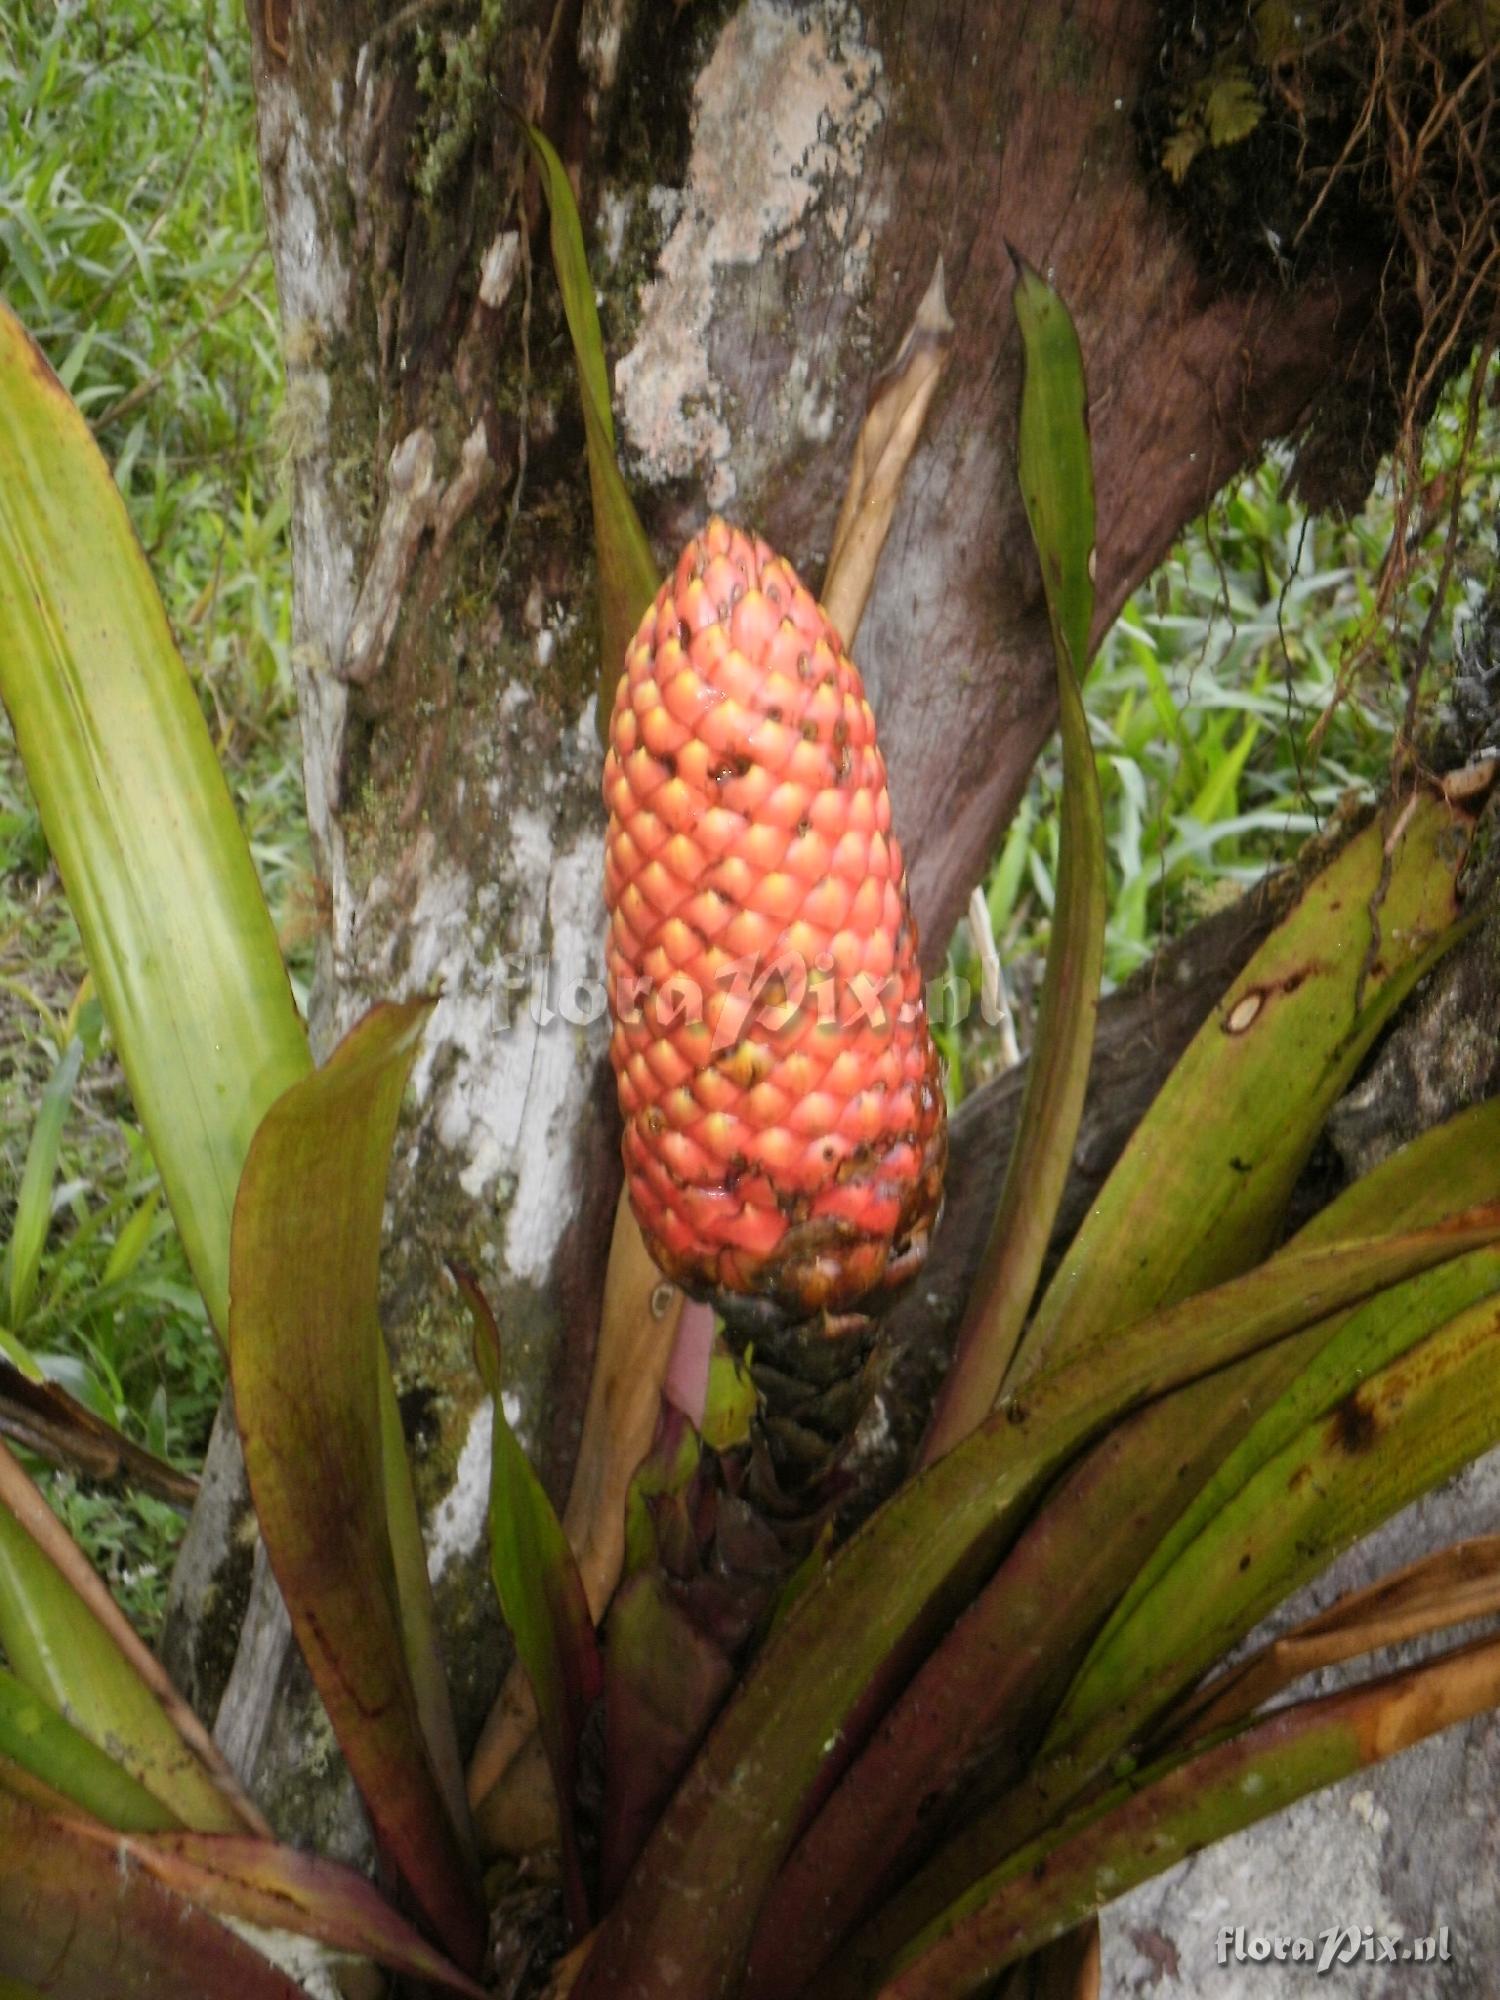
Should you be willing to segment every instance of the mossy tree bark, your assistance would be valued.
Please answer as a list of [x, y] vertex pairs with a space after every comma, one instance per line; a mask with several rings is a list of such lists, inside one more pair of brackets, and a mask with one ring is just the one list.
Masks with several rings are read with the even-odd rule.
[[[457, 1254], [484, 1276], [505, 1330], [520, 1433], [555, 1484], [566, 1478], [586, 1378], [619, 1171], [604, 1027], [573, 983], [600, 970], [602, 817], [592, 705], [598, 667], [582, 426], [534, 186], [506, 99], [543, 125], [575, 175], [590, 239], [628, 466], [661, 558], [713, 505], [753, 523], [816, 579], [869, 382], [892, 351], [941, 252], [958, 333], [950, 373], [908, 487], [858, 649], [878, 710], [924, 943], [936, 959], [1052, 725], [1051, 665], [1040, 586], [1011, 470], [1019, 370], [1008, 241], [1052, 276], [1078, 317], [1092, 393], [1099, 499], [1099, 620], [1108, 621], [1183, 525], [1269, 439], [1304, 427], [1360, 331], [1378, 273], [1351, 265], [1334, 286], [1227, 296], [1204, 284], [1139, 147], [1132, 115], [1160, 33], [1151, 0], [738, 0], [457, 0], [448, 7], [352, 0], [250, 0], [263, 178], [283, 318], [294, 495], [295, 632], [308, 799], [324, 914], [314, 1030], [322, 1051], [376, 998], [440, 989], [392, 1185], [387, 1318], [466, 1734], [476, 1729], [503, 1662], [479, 1550], [489, 1434], [462, 1313], [444, 1291], [440, 1260]], [[172, 1660], [289, 1834], [355, 1846], [359, 1831], [247, 1534], [231, 1448], [222, 1438], [177, 1589]], [[528, 979], [536, 959], [554, 966], [545, 996]]]

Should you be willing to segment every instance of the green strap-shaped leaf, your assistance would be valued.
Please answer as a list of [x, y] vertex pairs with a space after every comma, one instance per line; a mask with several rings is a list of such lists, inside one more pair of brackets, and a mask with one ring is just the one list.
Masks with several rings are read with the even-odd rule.
[[1019, 474], [1027, 515], [1039, 554], [1056, 658], [1063, 767], [1061, 858], [1036, 1038], [1010, 1162], [987, 1247], [922, 1455], [929, 1461], [970, 1431], [992, 1406], [1021, 1338], [1071, 1163], [1087, 1086], [1103, 962], [1107, 891], [1102, 804], [1080, 684], [1086, 670], [1093, 613], [1094, 502], [1084, 373], [1076, 332], [1062, 299], [1031, 267], [1018, 263], [1013, 302], [1026, 354], [1019, 429]]
[[1249, 1267], [1273, 1247], [1288, 1198], [1330, 1108], [1386, 1019], [1457, 933], [1457, 882], [1471, 824], [1435, 793], [1419, 793], [1387, 855], [1388, 827], [1374, 819], [1309, 883], [1297, 905], [1243, 970], [1174, 1069], [1125, 1149], [1046, 1290], [1028, 1331], [1021, 1373], [1056, 1360], [1080, 1342]]
[[1011, 301], [1023, 341], [1025, 368], [1018, 437], [1018, 471], [1029, 524], [1042, 563], [1043, 583], [1056, 642], [1067, 654], [1078, 681], [1087, 670], [1094, 607], [1095, 517], [1086, 387], [1076, 331], [1065, 303], [1052, 286], [1012, 250], [1016, 277]]
[[0, 1667], [0, 1759], [7, 1759], [35, 1775], [106, 1826], [128, 1832], [159, 1832], [180, 1824], [178, 1818], [105, 1751], [94, 1744], [4, 1667]]
[[404, 1453], [393, 1437], [394, 1405], [378, 1311], [379, 1246], [389, 1160], [405, 1084], [430, 1001], [376, 1008], [346, 1037], [325, 1067], [292, 1086], [269, 1111], [251, 1145], [235, 1210], [231, 1267], [230, 1360], [237, 1418], [261, 1533], [296, 1635], [370, 1817], [377, 1842], [447, 1951], [465, 1970], [477, 1966], [484, 1938], [451, 1716], [436, 1650], [425, 1565], [393, 1553], [393, 1533], [407, 1542], [416, 1523]]
[[568, 175], [552, 145], [538, 129], [528, 126], [526, 132], [536, 159], [549, 208], [551, 250], [576, 359], [585, 426], [599, 580], [601, 659], [596, 718], [601, 742], [607, 741], [609, 717], [629, 642], [660, 584], [647, 536], [619, 471], [603, 341], [579, 217]]
[[536, 1699], [539, 1725], [558, 1801], [564, 1865], [564, 1886], [570, 1923], [580, 1937], [591, 1925], [591, 1907], [576, 1833], [576, 1799], [580, 1737], [590, 1709], [602, 1691], [602, 1668], [586, 1595], [571, 1546], [546, 1493], [509, 1424], [503, 1408], [500, 1333], [478, 1284], [468, 1272], [452, 1267], [474, 1322], [476, 1358], [494, 1405], [489, 1522], [492, 1575], [501, 1610]]
[[1500, 1702], [1500, 1642], [1490, 1639], [1381, 1680], [1281, 1710], [1207, 1751], [1163, 1761], [1054, 1834], [1014, 1852], [923, 1932], [905, 1943], [899, 1937], [900, 1910], [889, 1910], [847, 1951], [818, 1992], [821, 2000], [959, 2000], [985, 1991], [997, 1973], [1101, 1906], [1201, 1848]]
[[[1034, 1721], [1018, 1746], [1034, 1767], [1022, 1778], [1014, 1751], [996, 1780], [997, 1753], [981, 1764], [961, 1710], [952, 1747], [942, 1739], [950, 1689], [922, 1676], [892, 1727], [931, 1729], [938, 1740], [933, 1773], [964, 1771], [968, 1799], [992, 1799], [901, 1893], [899, 1924], [911, 1931], [932, 1920], [972, 1876], [975, 1853], [1005, 1853], [1053, 1821], [1211, 1661], [1284, 1596], [1381, 1519], [1485, 1448], [1500, 1423], [1495, 1374], [1497, 1252], [1486, 1249], [1446, 1263], [1357, 1307], [1345, 1325], [1352, 1345], [1364, 1340], [1374, 1355], [1402, 1329], [1411, 1365], [1376, 1374], [1355, 1407], [1370, 1414], [1370, 1452], [1347, 1453], [1348, 1428], [1331, 1419], [1309, 1426], [1234, 1515], [1217, 1517], [1154, 1591], [1137, 1593], [1135, 1614], [1107, 1628], [1038, 1754]], [[1038, 1556], [1021, 1575], [1003, 1565], [967, 1620], [946, 1643], [954, 1702], [962, 1702], [961, 1666], [1002, 1645], [1056, 1660], [1075, 1569], [1097, 1595], [1088, 1536], [1105, 1548], [1105, 1566], [1122, 1544], [1111, 1524], [1151, 1503], [1131, 1496], [1130, 1473], [1141, 1429], [1131, 1425], [1110, 1438], [1038, 1521]], [[997, 1703], [1006, 1693], [1022, 1708], [1045, 1693], [1006, 1653], [996, 1697], [975, 1677], [975, 1706], [988, 1706], [993, 1737]], [[1242, 1369], [1202, 1384], [1229, 1411], [1240, 1400]], [[1055, 1511], [1053, 1589], [1047, 1590], [1045, 1521]], [[1145, 1475], [1154, 1491], [1171, 1480], [1171, 1469], [1148, 1457]], [[1032, 1612], [1025, 1595], [1026, 1578], [1048, 1601], [1043, 1613]], [[1219, 1407], [1198, 1412], [1210, 1435]], [[854, 1913], [878, 1907], [878, 1898], [857, 1898]], [[1097, 1467], [1103, 1477], [1097, 1491], [1085, 1475]], [[869, 1798], [878, 1768], [862, 1788]], [[1106, 1456], [1118, 1435], [1119, 1456]]]
[[18, 321], [0, 305], [0, 689], [114, 1038], [194, 1272], [217, 1327], [225, 1327], [230, 1216], [245, 1151], [265, 1109], [310, 1064], [306, 1043], [259, 883], [193, 691], [118, 490], [81, 416]]
[[[1249, 1374], [1225, 1380], [1222, 1410], [1243, 1409], [1232, 1449], [1221, 1457], [1210, 1479], [1198, 1486], [1118, 1602], [1056, 1720], [1052, 1737], [1059, 1742], [1075, 1734], [1096, 1706], [1109, 1706], [1114, 1698], [1103, 1659], [1116, 1633], [1221, 1509], [1232, 1502], [1250, 1477], [1317, 1415], [1356, 1389], [1367, 1373], [1403, 1352], [1465, 1307], [1500, 1286], [1500, 1270], [1490, 1252], [1478, 1252], [1360, 1306], [1287, 1380], [1263, 1376], [1274, 1400], [1255, 1393]], [[1419, 1136], [1342, 1193], [1301, 1231], [1294, 1244], [1303, 1248], [1363, 1234], [1374, 1227], [1415, 1227], [1490, 1197], [1497, 1184], [1495, 1161], [1500, 1155], [1500, 1100], [1490, 1100]], [[1165, 1477], [1170, 1454], [1145, 1461], [1142, 1475]], [[1183, 1411], [1182, 1436], [1204, 1426], [1196, 1406]], [[1162, 1599], [1163, 1615], [1174, 1616], [1168, 1600]], [[1147, 1414], [1163, 1423], [1164, 1411]]]
[[[1450, 1266], [1413, 1283], [1446, 1289], [1482, 1288], [1486, 1295], [1382, 1366], [1379, 1340], [1366, 1340], [1368, 1361], [1352, 1367], [1359, 1332], [1354, 1317], [1334, 1345], [1344, 1348], [1344, 1364], [1316, 1362], [1310, 1372], [1331, 1399], [1278, 1451], [1267, 1451], [1230, 1501], [1223, 1503], [1100, 1646], [1052, 1735], [1057, 1751], [1085, 1773], [1132, 1739], [1264, 1616], [1345, 1548], [1500, 1441], [1500, 1257], [1482, 1251], [1463, 1261], [1465, 1286]], [[1406, 1315], [1407, 1324], [1423, 1322], [1419, 1299]], [[1313, 1385], [1305, 1391], [1314, 1408], [1320, 1399]]]
[[[1359, 1296], [1500, 1235], [1500, 1208], [1429, 1231], [1307, 1253], [1258, 1271], [1086, 1347], [1072, 1362], [1038, 1377], [1021, 1400], [1009, 1397], [982, 1426], [904, 1487], [849, 1541], [778, 1625], [668, 1807], [574, 1989], [574, 2000], [661, 1999], [680, 1991], [723, 1993], [742, 1964], [758, 1912], [822, 1766], [873, 1681], [911, 1666], [958, 1610], [1055, 1467], [1122, 1410], [1223, 1365]], [[716, 1899], [713, 1924], [701, 1921], [708, 1897]]]
[[5, 1446], [0, 1443], [0, 1640], [14, 1677], [112, 1760], [180, 1823], [207, 1831], [236, 1831], [264, 1825], [241, 1793], [198, 1720], [171, 1688], [162, 1669], [138, 1639], [55, 1516]]
[[[877, 1906], [927, 1822], [934, 1801], [1007, 1787], [1034, 1756], [1038, 1729], [1056, 1702], [1058, 1675], [1091, 1640], [1145, 1551], [1159, 1545], [1093, 1647], [1048, 1740], [1059, 1750], [1101, 1717], [1126, 1723], [1129, 1682], [1115, 1680], [1111, 1639], [1181, 1552], [1265, 1461], [1378, 1367], [1435, 1331], [1467, 1306], [1500, 1288], [1500, 1252], [1484, 1250], [1454, 1259], [1138, 1413], [1116, 1428], [1062, 1482], [964, 1616], [930, 1657], [800, 1843], [779, 1877], [761, 1924], [751, 1968], [767, 1967], [766, 1984], [748, 1987], [749, 2000], [783, 1992], [793, 1964], [815, 1972], [856, 1919]], [[1411, 1143], [1337, 1198], [1296, 1240], [1297, 1247], [1334, 1242], [1382, 1226], [1416, 1226], [1479, 1202], [1494, 1191], [1500, 1103], [1492, 1100]], [[1201, 1618], [1196, 1579], [1185, 1579], [1183, 1604], [1165, 1593], [1152, 1596], [1153, 1613], [1165, 1635]], [[1075, 1761], [1084, 1774], [1122, 1745], [1121, 1725], [1100, 1735]], [[1050, 1781], [1054, 1796], [1078, 1781], [1053, 1764]], [[1273, 1566], [1285, 1558], [1267, 1542], [1261, 1559]], [[1293, 1543], [1303, 1534], [1300, 1519], [1283, 1521]]]
[[62, 1053], [43, 1091], [26, 1156], [6, 1262], [5, 1275], [10, 1327], [18, 1332], [23, 1326], [33, 1298], [51, 1216], [52, 1192], [64, 1121], [82, 1063], [83, 1043], [75, 1037]]

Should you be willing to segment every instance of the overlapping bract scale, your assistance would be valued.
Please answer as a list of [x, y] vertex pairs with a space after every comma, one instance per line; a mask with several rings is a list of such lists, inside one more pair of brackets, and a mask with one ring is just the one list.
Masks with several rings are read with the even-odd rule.
[[875, 724], [858, 670], [812, 595], [770, 546], [715, 517], [686, 548], [632, 641], [616, 696], [605, 773], [612, 1053], [625, 1125], [624, 1158], [633, 1207], [654, 1256], [673, 1277], [697, 1293], [759, 1296], [794, 1317], [849, 1308], [920, 1266], [939, 1202], [947, 1134], [939, 1068], [926, 1019], [916, 937]]

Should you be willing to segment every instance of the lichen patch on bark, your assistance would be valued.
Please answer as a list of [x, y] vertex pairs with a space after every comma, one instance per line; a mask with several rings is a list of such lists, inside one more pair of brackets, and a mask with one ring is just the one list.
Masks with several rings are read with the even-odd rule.
[[749, 0], [726, 26], [695, 88], [693, 143], [685, 198], [646, 298], [635, 344], [616, 369], [616, 388], [625, 434], [653, 481], [692, 475], [701, 479], [710, 505], [725, 505], [737, 491], [727, 411], [706, 350], [722, 273], [756, 269], [769, 255], [785, 257], [801, 239], [799, 231], [825, 184], [837, 176], [858, 179], [866, 148], [884, 116], [882, 60], [865, 41], [859, 15], [842, 0], [829, 0], [807, 13], [791, 14], [771, 0]]
[[508, 864], [516, 882], [529, 885], [501, 929], [503, 950], [487, 962], [475, 949], [475, 912], [499, 897], [491, 884], [476, 890], [465, 870], [438, 865], [426, 876], [404, 932], [410, 949], [404, 980], [410, 991], [441, 991], [412, 1081], [417, 1103], [429, 1107], [435, 1132], [459, 1163], [459, 1183], [471, 1200], [497, 1194], [506, 1201], [504, 1256], [511, 1277], [544, 1283], [577, 1194], [573, 1143], [580, 1093], [592, 1075], [593, 1058], [579, 1038], [604, 1032], [602, 1024], [568, 1020], [557, 1003], [575, 980], [597, 978], [602, 961], [602, 839], [596, 827], [583, 830], [561, 845], [548, 817], [530, 807], [516, 807], [510, 816]]
[[[486, 1397], [475, 1409], [458, 1456], [452, 1480], [427, 1522], [425, 1536], [429, 1574], [434, 1584], [440, 1581], [454, 1559], [466, 1557], [481, 1537], [487, 1515], [494, 1408]], [[518, 1398], [507, 1394], [507, 1419], [513, 1422], [520, 1413]]]

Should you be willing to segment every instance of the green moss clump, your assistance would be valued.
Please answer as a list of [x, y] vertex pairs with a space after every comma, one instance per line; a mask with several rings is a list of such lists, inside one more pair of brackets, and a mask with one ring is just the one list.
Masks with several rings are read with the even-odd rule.
[[411, 181], [425, 205], [435, 212], [440, 197], [457, 176], [479, 131], [493, 118], [498, 107], [495, 67], [506, 22], [506, 0], [479, 0], [477, 15], [463, 28], [418, 29], [417, 86], [427, 105], [418, 138], [418, 155]]

